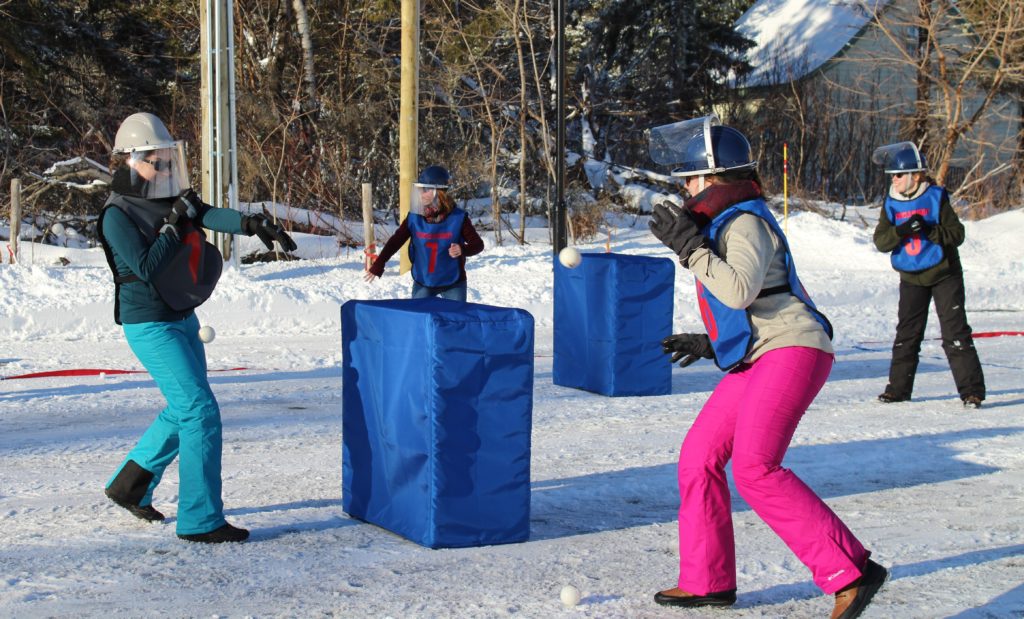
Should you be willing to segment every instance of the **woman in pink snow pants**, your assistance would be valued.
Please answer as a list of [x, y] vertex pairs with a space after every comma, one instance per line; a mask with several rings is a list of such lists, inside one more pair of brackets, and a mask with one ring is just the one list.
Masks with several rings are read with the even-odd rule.
[[801, 285], [784, 233], [766, 205], [747, 139], [740, 133], [711, 116], [659, 126], [650, 131], [650, 153], [656, 163], [673, 166], [672, 176], [683, 177], [687, 196], [682, 208], [668, 204], [655, 206], [650, 225], [653, 235], [680, 257], [681, 264], [695, 275], [700, 312], [707, 334], [673, 334], [662, 341], [663, 350], [683, 367], [706, 357], [728, 372], [702, 408], [682, 444], [678, 466], [680, 571], [677, 586], [654, 595], [658, 604], [683, 607], [728, 606], [736, 601], [736, 572], [730, 494], [724, 468], [731, 458], [737, 492], [811, 571], [816, 585], [836, 598], [831, 619], [850, 619], [859, 616], [886, 579], [887, 569], [869, 559], [870, 554], [837, 516], [805, 483], [781, 464], [799, 421], [825, 382], [833, 364], [832, 327]]

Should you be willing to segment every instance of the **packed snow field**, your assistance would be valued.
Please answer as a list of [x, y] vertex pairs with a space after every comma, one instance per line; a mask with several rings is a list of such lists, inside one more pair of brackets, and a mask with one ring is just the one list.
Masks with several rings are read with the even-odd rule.
[[[493, 245], [468, 262], [470, 301], [526, 309], [536, 320], [530, 540], [522, 544], [433, 551], [348, 516], [341, 510], [341, 359], [339, 306], [347, 300], [407, 297], [410, 282], [393, 261], [383, 280], [364, 283], [360, 251], [338, 248], [333, 239], [297, 235], [303, 260], [228, 268], [214, 297], [197, 311], [218, 333], [207, 354], [224, 421], [224, 497], [228, 520], [253, 532], [247, 544], [211, 546], [181, 542], [174, 535], [178, 480], [172, 465], [153, 501], [170, 518], [162, 524], [144, 524], [107, 500], [101, 491], [109, 476], [164, 404], [146, 373], [0, 380], [0, 616], [17, 617], [651, 617], [825, 617], [833, 602], [812, 585], [809, 572], [734, 492], [739, 579], [738, 604], [727, 610], [677, 610], [654, 605], [653, 592], [674, 586], [677, 574], [675, 462], [680, 441], [721, 374], [709, 361], [673, 371], [671, 396], [609, 398], [552, 384], [552, 267], [547, 232], [536, 229], [529, 245]], [[1024, 336], [977, 338], [989, 394], [982, 410], [963, 410], [939, 344], [937, 319], [931, 315], [913, 402], [883, 405], [874, 400], [886, 383], [890, 343], [895, 328], [898, 276], [871, 244], [871, 227], [801, 212], [786, 223], [802, 280], [836, 328], [837, 360], [829, 381], [805, 417], [785, 461], [841, 516], [892, 575], [864, 617], [1024, 617], [1024, 378]], [[82, 368], [140, 370], [112, 317], [112, 285], [101, 251], [24, 244], [21, 266], [0, 265], [0, 376]], [[1024, 212], [1018, 210], [966, 225], [968, 239], [962, 248], [969, 318], [976, 332], [1024, 331]], [[670, 257], [641, 220], [635, 227], [615, 227], [609, 244], [614, 252]], [[677, 267], [674, 326], [677, 332], [701, 330], [691, 275]], [[558, 594], [569, 583], [583, 593], [578, 607], [564, 608]], [[605, 237], [580, 249], [605, 251]]]

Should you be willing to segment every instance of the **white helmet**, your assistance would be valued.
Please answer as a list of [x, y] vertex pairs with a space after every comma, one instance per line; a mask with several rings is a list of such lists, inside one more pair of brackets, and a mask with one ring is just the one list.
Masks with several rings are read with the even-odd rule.
[[122, 122], [115, 137], [113, 154], [129, 154], [128, 163], [133, 191], [140, 197], [151, 199], [174, 197], [190, 187], [190, 183], [184, 150], [184, 142], [173, 138], [162, 121], [153, 114], [143, 112], [131, 115]]
[[149, 150], [171, 147], [175, 142], [164, 124], [157, 116], [144, 112], [131, 115], [122, 122], [115, 137], [113, 153], [125, 153], [137, 150]]

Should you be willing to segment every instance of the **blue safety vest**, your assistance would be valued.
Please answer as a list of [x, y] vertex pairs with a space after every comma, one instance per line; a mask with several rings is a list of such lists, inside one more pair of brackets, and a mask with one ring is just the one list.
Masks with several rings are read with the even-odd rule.
[[[748, 310], [729, 307], [720, 301], [697, 280], [697, 295], [701, 317], [714, 350], [716, 365], [725, 372], [741, 364], [749, 352], [752, 344], [752, 330]], [[701, 232], [710, 240], [711, 249], [717, 253], [718, 238], [725, 224], [744, 212], [753, 214], [765, 220], [783, 244], [788, 275], [787, 286], [762, 290], [760, 297], [783, 292], [794, 295], [807, 306], [815, 318], [822, 326], [830, 339], [833, 335], [833, 329], [827, 318], [818, 311], [798, 278], [790, 250], [784, 234], [763, 200], [759, 198], [733, 205], [714, 218]]]
[[[944, 257], [944, 251], [941, 245], [931, 241], [926, 234], [916, 233], [901, 239], [900, 243], [891, 255], [891, 263], [894, 270], [911, 273], [923, 271], [940, 263]], [[890, 196], [886, 199], [884, 207], [887, 216], [894, 225], [899, 225], [915, 214], [920, 214], [929, 225], [936, 226], [940, 222], [940, 209], [947, 191], [942, 187], [932, 185], [916, 199], [904, 201], [894, 199]]]
[[412, 265], [412, 278], [421, 285], [432, 288], [448, 286], [454, 284], [459, 280], [461, 273], [459, 258], [452, 258], [449, 254], [449, 247], [462, 241], [461, 232], [465, 214], [461, 209], [456, 208], [443, 220], [436, 223], [429, 222], [421, 215], [409, 213], [407, 220], [410, 236], [410, 249], [409, 254]]

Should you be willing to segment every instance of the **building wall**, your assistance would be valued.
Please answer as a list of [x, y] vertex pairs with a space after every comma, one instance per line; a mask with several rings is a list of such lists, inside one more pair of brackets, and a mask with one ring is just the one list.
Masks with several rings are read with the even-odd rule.
[[[734, 116], [749, 133], [755, 148], [771, 156], [761, 158], [761, 167], [769, 178], [783, 173], [774, 151], [781, 151], [780, 140], [788, 140], [790, 152], [790, 178], [808, 190], [841, 200], [877, 199], [887, 185], [883, 174], [869, 163], [873, 148], [909, 137], [916, 96], [916, 70], [909, 55], [915, 53], [917, 30], [906, 17], [916, 0], [895, 0], [883, 16], [883, 23], [890, 24], [895, 43], [873, 19], [832, 59], [810, 71], [799, 62], [778, 62], [773, 72], [778, 86], [742, 90], [743, 105], [718, 111], [729, 123]], [[1016, 151], [1021, 119], [1017, 100], [1002, 95], [991, 102], [974, 128], [959, 140], [945, 183], [954, 189], [977, 163], [973, 178], [1011, 161]], [[944, 48], [955, 54], [957, 49], [969, 51], [977, 40], [959, 22], [939, 36]], [[976, 112], [985, 93], [970, 85], [957, 118], [961, 122]], [[930, 104], [932, 128], [945, 116], [942, 91], [933, 87]], [[934, 146], [925, 143], [926, 156]], [[937, 156], [928, 158], [934, 168]]]
[[[897, 0], [880, 16], [894, 40], [874, 21], [861, 31], [839, 55], [824, 65], [815, 78], [840, 86], [850, 100], [859, 99], [864, 109], [874, 109], [904, 126], [913, 115], [917, 89], [915, 68], [911, 55], [915, 54], [917, 31], [911, 24], [914, 18], [908, 17], [917, 5], [911, 0]], [[961, 138], [951, 160], [952, 164], [968, 170], [982, 159], [980, 169], [987, 171], [1010, 161], [1016, 150], [1020, 121], [1017, 101], [1007, 96], [997, 96], [988, 106], [974, 127]], [[943, 29], [939, 35], [940, 45], [952, 56], [971, 49], [978, 42], [961, 21]], [[975, 114], [984, 100], [986, 93], [974, 82], [967, 82], [962, 99], [950, 99], [954, 109], [960, 107], [953, 120], [959, 123], [965, 122]], [[948, 117], [944, 92], [934, 86], [931, 91], [931, 107], [932, 123], [945, 122]]]

